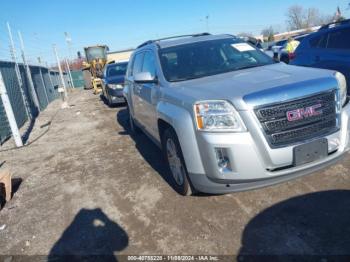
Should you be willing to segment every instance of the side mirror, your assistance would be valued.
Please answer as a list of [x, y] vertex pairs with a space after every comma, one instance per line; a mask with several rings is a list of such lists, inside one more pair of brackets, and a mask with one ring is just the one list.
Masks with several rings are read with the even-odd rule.
[[143, 84], [148, 83], [154, 83], [154, 84], [158, 83], [158, 81], [157, 77], [153, 77], [149, 72], [141, 72], [143, 73], [139, 73], [134, 76], [134, 82], [137, 83]]

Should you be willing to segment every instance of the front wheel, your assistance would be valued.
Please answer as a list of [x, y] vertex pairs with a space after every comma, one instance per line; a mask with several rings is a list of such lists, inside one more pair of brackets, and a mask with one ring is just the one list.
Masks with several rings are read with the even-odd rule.
[[188, 176], [187, 168], [186, 168], [180, 145], [177, 136], [175, 132], [172, 128], [169, 128], [163, 132], [162, 139], [162, 147], [163, 153], [167, 163], [173, 182], [175, 190], [180, 194], [184, 196], [192, 195], [192, 191]]
[[111, 107], [112, 105], [112, 100], [109, 94], [108, 96], [107, 94], [106, 98], [108, 106]]

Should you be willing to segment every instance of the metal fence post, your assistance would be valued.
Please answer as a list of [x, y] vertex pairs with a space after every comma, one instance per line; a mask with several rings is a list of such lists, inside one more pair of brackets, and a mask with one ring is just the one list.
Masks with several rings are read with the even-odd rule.
[[51, 84], [53, 91], [54, 89], [54, 85], [51, 77], [51, 73], [49, 69], [48, 68], [48, 72], [49, 80]]
[[43, 76], [42, 72], [41, 67], [39, 67], [39, 71], [41, 78], [42, 83], [43, 85], [45, 96], [47, 100], [47, 101], [48, 106], [50, 102], [48, 98], [46, 87]]
[[69, 64], [67, 59], [65, 59], [66, 64], [69, 76], [70, 81], [71, 83], [71, 87], [74, 88], [74, 85], [70, 69]]
[[1, 71], [0, 74], [0, 93], [2, 101], [8, 120], [15, 142], [16, 146], [18, 147], [22, 147], [23, 143], [21, 137], [17, 124], [13, 111], [12, 106], [9, 99], [5, 85], [3, 79]]
[[31, 113], [30, 115], [29, 110], [30, 107], [24, 91], [23, 88], [23, 83], [19, 68], [17, 61], [16, 51], [13, 40], [12, 33], [10, 26], [10, 25], [7, 21], [7, 25], [10, 41], [10, 46], [12, 59], [15, 65], [15, 69], [16, 75], [18, 82], [20, 90], [22, 97], [23, 102], [26, 112], [28, 119], [32, 118], [31, 117]]
[[60, 78], [62, 86], [64, 90], [64, 98], [66, 99], [68, 98], [67, 91], [64, 79], [62, 70], [60, 62], [57, 51], [56, 45], [53, 45], [53, 47], [57, 63], [59, 71]]
[[22, 32], [18, 31], [18, 35], [20, 40], [21, 46], [21, 50], [23, 62], [25, 67], [27, 76], [31, 91], [34, 103], [40, 113], [40, 106], [38, 98], [36, 93], [31, 75], [31, 72], [25, 56], [24, 48], [24, 44], [21, 33]]

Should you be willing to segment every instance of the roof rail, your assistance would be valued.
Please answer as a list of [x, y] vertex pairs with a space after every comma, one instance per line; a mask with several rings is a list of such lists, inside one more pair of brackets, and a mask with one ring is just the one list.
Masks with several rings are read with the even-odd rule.
[[204, 33], [195, 34], [181, 35], [175, 36], [162, 38], [153, 40], [149, 40], [143, 43], [136, 48], [140, 48], [149, 44], [160, 41], [173, 39], [185, 37], [195, 37], [211, 35], [211, 34], [206, 32]]
[[336, 22], [332, 22], [328, 24], [321, 26], [321, 28], [319, 29], [320, 30], [318, 31], [327, 29], [342, 25], [346, 24], [350, 24], [350, 19], [346, 19], [341, 21]]
[[149, 40], [145, 42], [138, 46], [137, 45], [137, 49], [152, 43], [155, 42], [153, 40]]

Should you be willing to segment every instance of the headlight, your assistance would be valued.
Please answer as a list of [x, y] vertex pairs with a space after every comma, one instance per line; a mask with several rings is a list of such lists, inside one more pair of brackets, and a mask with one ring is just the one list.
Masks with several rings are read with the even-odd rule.
[[108, 86], [112, 89], [123, 89], [123, 85], [121, 84], [108, 84]]
[[238, 113], [233, 106], [229, 103], [225, 101], [202, 101], [194, 104], [194, 112], [197, 126], [198, 130], [205, 131], [221, 131], [242, 132], [247, 131]]
[[347, 85], [345, 76], [341, 73], [336, 71], [335, 76], [337, 80], [340, 91], [341, 101], [343, 106], [346, 102], [347, 96]]

